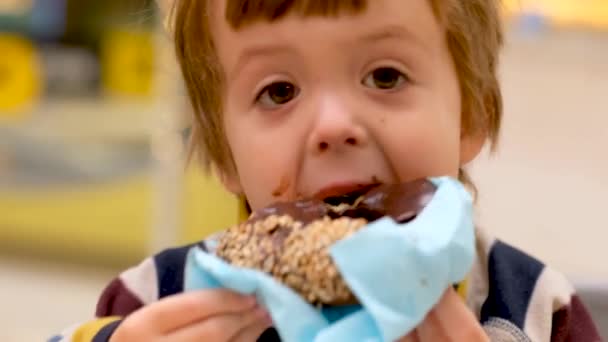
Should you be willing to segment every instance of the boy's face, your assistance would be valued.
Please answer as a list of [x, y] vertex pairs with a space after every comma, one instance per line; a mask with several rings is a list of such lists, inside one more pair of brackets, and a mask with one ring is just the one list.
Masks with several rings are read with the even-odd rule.
[[257, 22], [235, 32], [224, 20], [225, 0], [213, 0], [212, 28], [214, 41], [225, 75], [223, 114], [226, 134], [236, 167], [236, 173], [224, 173], [224, 182], [231, 191], [244, 193], [254, 210], [278, 201], [310, 196], [325, 197], [347, 191], [357, 186], [378, 182], [390, 183], [406, 181], [421, 177], [450, 175], [456, 177], [460, 166], [476, 156], [483, 143], [483, 137], [460, 137], [461, 100], [458, 81], [447, 45], [444, 30], [437, 20], [428, 0], [372, 0], [362, 14], [333, 17], [299, 17], [295, 13], [273, 23]]

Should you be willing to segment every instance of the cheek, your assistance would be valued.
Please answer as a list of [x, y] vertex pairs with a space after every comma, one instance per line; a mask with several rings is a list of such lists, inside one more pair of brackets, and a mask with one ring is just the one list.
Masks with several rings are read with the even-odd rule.
[[[289, 191], [292, 185], [292, 165], [296, 164], [292, 161], [294, 153], [290, 153], [289, 149], [290, 143], [277, 138], [258, 127], [252, 128], [247, 124], [243, 122], [237, 127], [233, 126], [226, 129], [229, 143], [236, 166], [239, 181], [244, 193], [254, 210], [274, 203]], [[283, 142], [277, 146], [277, 141]]]
[[379, 137], [384, 151], [400, 181], [407, 181], [422, 177], [448, 176], [457, 176], [459, 164], [459, 132], [451, 125], [443, 125], [438, 117], [430, 120], [428, 114], [407, 122], [395, 122], [387, 121], [385, 132]]

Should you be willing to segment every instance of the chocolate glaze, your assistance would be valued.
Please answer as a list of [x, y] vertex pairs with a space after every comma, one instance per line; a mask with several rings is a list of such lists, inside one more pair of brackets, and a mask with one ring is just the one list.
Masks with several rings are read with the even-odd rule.
[[419, 180], [396, 185], [384, 185], [374, 188], [365, 195], [363, 200], [356, 210], [365, 209], [372, 212], [377, 213], [378, 217], [389, 216], [399, 223], [404, 223], [410, 221], [418, 215], [430, 201], [436, 190], [436, 186], [428, 180]]
[[[437, 187], [428, 180], [422, 179], [399, 184], [390, 184], [374, 185], [343, 195], [322, 200], [318, 199], [308, 199], [291, 202], [280, 202], [255, 212], [251, 217], [250, 222], [261, 220], [273, 215], [279, 216], [288, 215], [303, 223], [304, 225], [326, 216], [333, 218], [345, 216], [355, 218], [364, 218], [371, 222], [388, 215], [399, 223], [405, 223], [415, 218], [430, 201]], [[348, 203], [352, 205], [342, 212], [335, 211], [333, 206], [339, 203]]]

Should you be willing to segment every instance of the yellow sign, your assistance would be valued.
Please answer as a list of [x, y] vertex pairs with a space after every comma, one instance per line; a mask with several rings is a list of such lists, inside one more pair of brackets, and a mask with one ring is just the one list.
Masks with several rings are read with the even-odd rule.
[[0, 49], [1, 53], [0, 64], [0, 117], [15, 117], [23, 114], [26, 108], [35, 102], [39, 95], [41, 90], [41, 65], [35, 48], [31, 42], [19, 36], [0, 33]]
[[[153, 215], [153, 199], [157, 190], [150, 175], [143, 174], [132, 178], [98, 185], [93, 184], [79, 188], [67, 187], [42, 192], [37, 189], [0, 191], [0, 250], [9, 246], [18, 246], [22, 251], [45, 252], [60, 256], [103, 263], [124, 265], [137, 262], [146, 255]], [[180, 199], [182, 204], [179, 214], [182, 219], [178, 234], [180, 243], [192, 243], [237, 223], [238, 203], [232, 195], [226, 191], [216, 179], [206, 176], [195, 168], [187, 171], [180, 187], [184, 190]]]
[[152, 95], [154, 62], [154, 38], [152, 32], [138, 31], [116, 30], [109, 33], [104, 40], [102, 52], [103, 76], [104, 88], [111, 94], [125, 96], [147, 97]]

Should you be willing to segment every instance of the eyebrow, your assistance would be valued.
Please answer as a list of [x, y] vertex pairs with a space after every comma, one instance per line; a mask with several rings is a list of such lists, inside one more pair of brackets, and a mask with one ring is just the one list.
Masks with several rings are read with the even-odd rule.
[[[402, 40], [404, 39], [422, 46], [426, 44], [409, 30], [400, 25], [392, 24], [383, 26], [379, 29], [354, 38], [352, 41], [367, 44], [376, 43], [388, 40]], [[294, 48], [288, 44], [272, 43], [246, 48], [239, 56], [234, 66], [231, 79], [238, 76], [245, 65], [252, 59], [259, 57], [265, 57], [282, 54], [291, 54], [295, 52]]]
[[409, 30], [404, 27], [400, 25], [393, 24], [383, 26], [379, 29], [361, 36], [357, 40], [367, 43], [371, 43], [386, 40], [399, 39], [403, 39], [419, 43], [421, 42], [419, 38]]
[[282, 54], [286, 54], [293, 53], [295, 50], [290, 46], [286, 44], [265, 44], [252, 47], [246, 48], [240, 55], [237, 60], [233, 69], [233, 74], [232, 78], [236, 77], [241, 71], [248, 61], [253, 59], [257, 57], [265, 57]]

